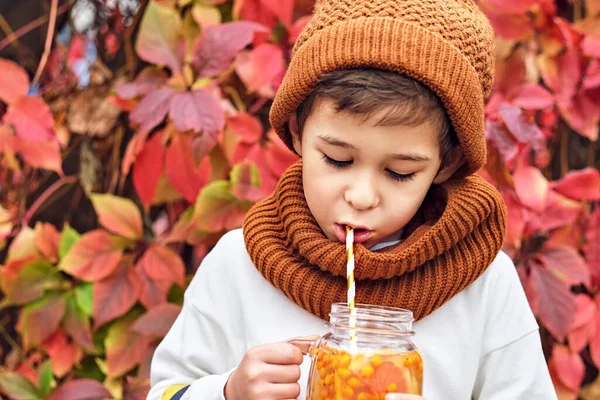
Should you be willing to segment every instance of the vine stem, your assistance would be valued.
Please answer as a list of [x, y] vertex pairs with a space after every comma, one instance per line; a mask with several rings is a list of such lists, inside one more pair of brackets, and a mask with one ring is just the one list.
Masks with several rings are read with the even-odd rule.
[[28, 225], [31, 219], [35, 214], [42, 204], [54, 193], [63, 186], [65, 185], [74, 183], [78, 181], [78, 177], [74, 176], [67, 176], [61, 178], [48, 187], [34, 202], [29, 208], [22, 220], [22, 225]]
[[[0, 51], [1, 51], [10, 44], [31, 31], [36, 28], [43, 24], [49, 19], [49, 15], [44, 15], [28, 23], [12, 33], [0, 41]], [[62, 14], [66, 12], [70, 9], [71, 5], [68, 3], [58, 8], [56, 12], [57, 16]]]
[[54, 33], [56, 25], [58, 5], [58, 0], [52, 0], [48, 27], [44, 49], [42, 56], [35, 75], [33, 80], [31, 86], [34, 86], [38, 82], [45, 67], [50, 54], [53, 41], [54, 37]]

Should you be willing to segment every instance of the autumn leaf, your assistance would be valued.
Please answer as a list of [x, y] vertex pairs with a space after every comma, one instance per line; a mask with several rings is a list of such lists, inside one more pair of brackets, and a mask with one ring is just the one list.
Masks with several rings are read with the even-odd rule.
[[543, 175], [540, 170], [534, 167], [526, 166], [516, 170], [513, 175], [515, 186], [515, 190], [522, 204], [536, 211], [541, 212], [545, 211], [549, 188], [549, 184], [547, 180]]
[[539, 127], [535, 123], [523, 110], [513, 106], [501, 106], [499, 112], [504, 123], [512, 135], [521, 143], [529, 145], [534, 149], [538, 149], [545, 146], [545, 138], [543, 133]]
[[20, 270], [16, 278], [12, 283], [11, 290], [6, 294], [6, 298], [3, 303], [7, 305], [22, 305], [41, 298], [47, 290], [56, 289], [62, 286], [64, 280], [52, 265], [47, 260], [34, 260]]
[[266, 134], [269, 140], [266, 146], [265, 153], [266, 161], [269, 168], [273, 175], [277, 177], [281, 176], [290, 166], [299, 160], [299, 156], [291, 151], [283, 142], [279, 136], [272, 129]]
[[552, 358], [554, 367], [562, 383], [569, 389], [575, 391], [579, 390], [585, 374], [585, 366], [583, 361], [578, 353], [571, 352], [568, 347], [558, 344], [553, 347]]
[[136, 44], [136, 51], [140, 58], [152, 64], [165, 65], [175, 72], [180, 72], [184, 49], [180, 34], [182, 27], [182, 22], [177, 10], [163, 6], [154, 1], [150, 1], [147, 6], [141, 22]]
[[74, 364], [78, 363], [83, 356], [81, 349], [76, 344], [68, 342], [68, 338], [63, 330], [58, 329], [53, 335], [44, 342], [42, 346], [50, 356], [52, 372], [59, 378], [63, 377], [73, 368]]
[[145, 95], [157, 89], [166, 84], [168, 77], [164, 71], [154, 66], [150, 66], [143, 69], [138, 75], [134, 81], [116, 86], [114, 90], [119, 97], [125, 99], [131, 99]]
[[523, 14], [536, 4], [540, 0], [485, 0], [486, 3], [495, 10], [500, 13], [507, 14]]
[[555, 191], [575, 200], [589, 200], [591, 201], [600, 200], [600, 172], [596, 169], [589, 167], [581, 170], [568, 172], [561, 180], [553, 184], [552, 186]]
[[65, 313], [63, 324], [64, 329], [73, 339], [78, 345], [90, 352], [95, 352], [96, 350], [92, 340], [90, 321], [86, 312], [79, 307], [73, 295], [70, 295], [66, 297]]
[[600, 105], [583, 92], [579, 92], [569, 102], [561, 101], [558, 102], [558, 107], [564, 119], [576, 132], [592, 141], [598, 140], [599, 130], [598, 125], [600, 122]]
[[17, 64], [9, 60], [0, 58], [0, 71], [3, 71], [0, 75], [0, 101], [10, 105], [15, 103], [22, 97], [28, 95], [29, 85], [29, 78], [27, 72]]
[[15, 141], [16, 147], [16, 151], [22, 156], [25, 163], [35, 168], [45, 169], [57, 172], [60, 176], [64, 175], [62, 168], [62, 161], [59, 143], [55, 140], [49, 141], [34, 141], [19, 138]]
[[20, 98], [14, 103], [9, 106], [8, 110], [3, 119], [4, 123], [12, 124], [15, 129], [17, 136], [26, 140], [40, 142], [56, 141], [56, 133], [54, 127], [54, 119], [47, 104], [42, 99], [37, 97], [26, 96]]
[[57, 262], [59, 257], [58, 253], [58, 249], [60, 238], [60, 234], [52, 224], [48, 223], [37, 222], [34, 229], [35, 239], [36, 246], [41, 254], [52, 262]]
[[575, 300], [576, 306], [576, 314], [568, 336], [569, 347], [573, 353], [580, 353], [587, 345], [589, 340], [595, 332], [595, 329], [597, 308], [594, 302], [589, 295], [583, 294], [577, 295]]
[[164, 303], [152, 309], [136, 320], [132, 327], [132, 330], [142, 335], [161, 338], [165, 336], [175, 321], [181, 310], [181, 306], [170, 303]]
[[503, 125], [493, 120], [487, 119], [485, 123], [485, 134], [489, 144], [491, 144], [500, 154], [504, 163], [509, 164], [515, 159], [519, 152], [519, 148], [518, 143], [515, 138], [511, 135]]
[[252, 42], [255, 33], [260, 32], [268, 32], [268, 29], [258, 24], [250, 22], [237, 21], [214, 26], [208, 26], [194, 44], [192, 64], [196, 69], [199, 77], [209, 77], [217, 75], [226, 70], [231, 64], [235, 58], [236, 54]]
[[173, 187], [185, 197], [188, 202], [194, 203], [201, 188], [205, 186], [209, 180], [211, 172], [210, 156], [204, 156], [197, 168], [191, 150], [191, 140], [189, 135], [179, 133], [175, 134], [169, 147], [166, 152], [165, 163], [165, 171], [168, 178]]
[[131, 329], [132, 325], [140, 313], [130, 313], [129, 315], [111, 325], [105, 340], [105, 344], [109, 378], [114, 378], [122, 375], [137, 365], [141, 360], [147, 347], [152, 339], [144, 337]]
[[222, 20], [221, 13], [218, 8], [211, 5], [207, 5], [197, 2], [192, 6], [191, 13], [192, 17], [199, 27], [203, 29], [213, 25], [217, 25], [221, 24]]
[[81, 235], [67, 223], [64, 226], [59, 240], [58, 247], [58, 254], [61, 259], [68, 253], [74, 243], [77, 242]]
[[13, 217], [11, 213], [6, 209], [0, 205], [0, 250], [4, 247], [3, 243], [4, 239], [8, 237], [12, 231], [13, 225], [12, 221]]
[[294, 44], [297, 40], [301, 33], [312, 18], [312, 14], [310, 15], [306, 15], [299, 18], [294, 22], [290, 31], [288, 41], [289, 44]]
[[18, 325], [18, 331], [22, 334], [24, 347], [27, 349], [38, 346], [47, 339], [57, 330], [65, 312], [65, 299], [63, 294], [51, 294], [35, 302], [29, 304], [24, 307], [21, 312]]
[[102, 230], [94, 230], [85, 234], [76, 242], [73, 245], [69, 251], [59, 264], [60, 269], [80, 279], [94, 282], [102, 279], [111, 274], [118, 264], [121, 259], [123, 251], [119, 240]]
[[563, 341], [568, 333], [574, 319], [576, 308], [574, 295], [570, 291], [569, 285], [551, 272], [546, 270], [542, 266], [531, 263], [530, 277], [538, 302], [537, 316], [552, 335], [559, 341]]
[[586, 286], [590, 286], [590, 279], [589, 270], [586, 262], [576, 249], [566, 246], [558, 246], [550, 247], [546, 246], [534, 255], [541, 264], [549, 271], [570, 285], [584, 284]]
[[[263, 129], [259, 120], [251, 114], [244, 112], [242, 112], [227, 118], [227, 128], [236, 135], [241, 143], [253, 145], [259, 142], [263, 134]], [[240, 159], [244, 157], [241, 155]]]
[[537, 232], [546, 232], [559, 227], [573, 224], [576, 220], [582, 209], [582, 204], [573, 200], [567, 198], [559, 194], [554, 191], [550, 190], [547, 197], [547, 204], [545, 209], [541, 212], [536, 212], [532, 211], [528, 214], [525, 232], [526, 237]]
[[49, 400], [105, 400], [112, 397], [109, 391], [98, 381], [91, 379], [74, 379], [76, 380], [71, 380], [61, 385], [52, 395]]
[[131, 256], [125, 256], [111, 275], [95, 283], [94, 287], [93, 308], [93, 313], [96, 329], [106, 323], [127, 313], [133, 306], [139, 297], [140, 287], [137, 275], [133, 267], [133, 261]]
[[143, 228], [141, 214], [139, 208], [129, 199], [116, 196], [109, 194], [92, 194], [90, 199], [98, 216], [100, 224], [113, 233], [123, 236], [130, 239], [137, 240], [143, 236]]
[[252, 203], [239, 201], [231, 192], [231, 183], [228, 181], [213, 181], [204, 187], [197, 199], [193, 219], [199, 229], [211, 232], [215, 232], [231, 230], [241, 226], [246, 213], [250, 208]]
[[548, 90], [537, 84], [529, 84], [531, 83], [522, 85], [516, 87], [513, 91], [508, 93], [507, 96], [510, 99], [511, 103], [519, 107], [529, 110], [540, 110], [552, 106], [554, 103], [554, 97]]
[[42, 395], [29, 379], [24, 376], [23, 375], [13, 371], [0, 371], [0, 390], [11, 398], [21, 400], [33, 400], [42, 399]]
[[589, 220], [589, 224], [586, 231], [585, 236], [586, 242], [583, 247], [584, 254], [590, 269], [591, 279], [593, 288], [596, 288], [600, 286], [600, 207], [596, 207]]
[[246, 161], [234, 166], [231, 172], [231, 192], [238, 200], [246, 200], [252, 202], [256, 202], [264, 197], [264, 195], [260, 189], [260, 173], [257, 166], [250, 162]]
[[162, 136], [160, 132], [155, 134], [152, 138], [145, 143], [142, 149], [136, 157], [136, 161], [133, 167], [132, 177], [134, 186], [141, 201], [145, 206], [149, 206], [154, 199], [159, 180], [163, 170], [163, 161], [165, 150], [162, 141]]
[[210, 135], [214, 136], [224, 129], [225, 119], [223, 110], [219, 102], [210, 92], [201, 89], [188, 92], [180, 93], [174, 96], [171, 102], [169, 116], [177, 130], [181, 132], [190, 131], [197, 133], [201, 132], [205, 135]]
[[506, 207], [507, 216], [506, 221], [506, 228], [505, 245], [511, 246], [516, 249], [520, 249], [526, 222], [525, 220], [527, 211], [521, 204], [514, 193], [510, 192], [503, 192], [502, 194]]
[[164, 120], [171, 106], [171, 101], [176, 92], [170, 88], [161, 88], [151, 92], [143, 98], [129, 115], [131, 123], [139, 127], [138, 134], [146, 134], [154, 128]]
[[281, 84], [286, 69], [286, 65], [283, 52], [280, 46], [270, 43], [263, 43], [249, 51], [240, 52], [237, 56], [235, 69], [237, 74], [242, 80], [250, 93], [257, 92], [260, 96], [268, 98], [274, 98], [276, 91]]
[[280, 20], [288, 30], [291, 29], [291, 24], [292, 14], [294, 7], [294, 0], [235, 0], [234, 5], [234, 14], [239, 14], [245, 20], [257, 22], [271, 29], [275, 28], [278, 20]]
[[140, 302], [145, 308], [149, 310], [159, 305], [167, 302], [167, 298], [168, 292], [172, 285], [172, 282], [153, 279], [146, 270], [145, 265], [139, 261], [135, 267], [136, 273], [139, 281], [140, 289], [140, 293], [139, 298]]

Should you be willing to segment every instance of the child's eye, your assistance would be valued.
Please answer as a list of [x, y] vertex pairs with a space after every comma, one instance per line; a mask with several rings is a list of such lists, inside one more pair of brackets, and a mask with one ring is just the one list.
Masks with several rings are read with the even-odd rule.
[[325, 163], [335, 168], [342, 169], [347, 167], [351, 165], [353, 161], [339, 161], [332, 158], [324, 154], [323, 157], [323, 161], [324, 159]]
[[405, 174], [399, 174], [395, 172], [388, 169], [386, 171], [390, 178], [396, 181], [402, 182], [407, 181], [414, 179], [415, 175], [415, 173]]

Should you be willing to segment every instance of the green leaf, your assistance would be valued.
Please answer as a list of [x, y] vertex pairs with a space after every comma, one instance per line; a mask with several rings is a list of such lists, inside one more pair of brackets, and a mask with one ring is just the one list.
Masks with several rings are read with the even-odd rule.
[[74, 290], [75, 300], [79, 308], [84, 312], [86, 316], [91, 316], [93, 309], [93, 283], [80, 283]]
[[96, 350], [92, 341], [92, 335], [90, 325], [90, 316], [83, 311], [76, 303], [75, 295], [68, 295], [66, 301], [65, 318], [64, 316], [63, 326], [65, 330], [73, 339], [76, 342], [87, 351], [95, 354]]
[[59, 243], [59, 257], [62, 259], [69, 251], [72, 245], [79, 239], [81, 235], [74, 229], [68, 224], [66, 224], [63, 229], [61, 235]]
[[65, 295], [53, 293], [37, 301], [27, 305], [22, 309], [18, 325], [18, 330], [22, 333], [24, 348], [28, 349], [34, 346], [38, 346], [51, 336], [58, 328], [65, 312]]
[[18, 373], [11, 371], [6, 371], [4, 372], [0, 372], [0, 390], [14, 400], [35, 400], [43, 398], [36, 387], [24, 376]]
[[38, 372], [38, 385], [39, 389], [44, 397], [48, 395], [51, 389], [54, 378], [50, 361], [48, 360], [43, 363]]
[[180, 71], [185, 49], [182, 45], [183, 41], [180, 35], [182, 28], [182, 22], [178, 11], [174, 9], [160, 5], [154, 1], [150, 1], [142, 18], [136, 46], [136, 50], [140, 58], [150, 63], [167, 66], [173, 71]]
[[48, 261], [39, 259], [31, 262], [19, 271], [18, 275], [13, 283], [5, 301], [2, 305], [21, 305], [41, 298], [46, 290], [55, 289], [59, 288], [64, 281], [62, 277], [52, 265]]

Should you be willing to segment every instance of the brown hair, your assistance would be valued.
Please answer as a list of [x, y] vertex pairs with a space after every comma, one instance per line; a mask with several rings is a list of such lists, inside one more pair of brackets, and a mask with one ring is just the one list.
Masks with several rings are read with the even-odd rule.
[[386, 110], [375, 124], [379, 126], [407, 125], [416, 126], [430, 120], [439, 130], [439, 141], [442, 166], [447, 162], [453, 150], [458, 144], [458, 140], [442, 103], [438, 96], [424, 84], [405, 75], [390, 71], [371, 68], [363, 68], [348, 70], [338, 70], [322, 75], [315, 89], [305, 98], [296, 111], [297, 115], [299, 132], [301, 133], [315, 103], [320, 99], [328, 98], [336, 102], [336, 112], [346, 111], [363, 116], [363, 123]]

